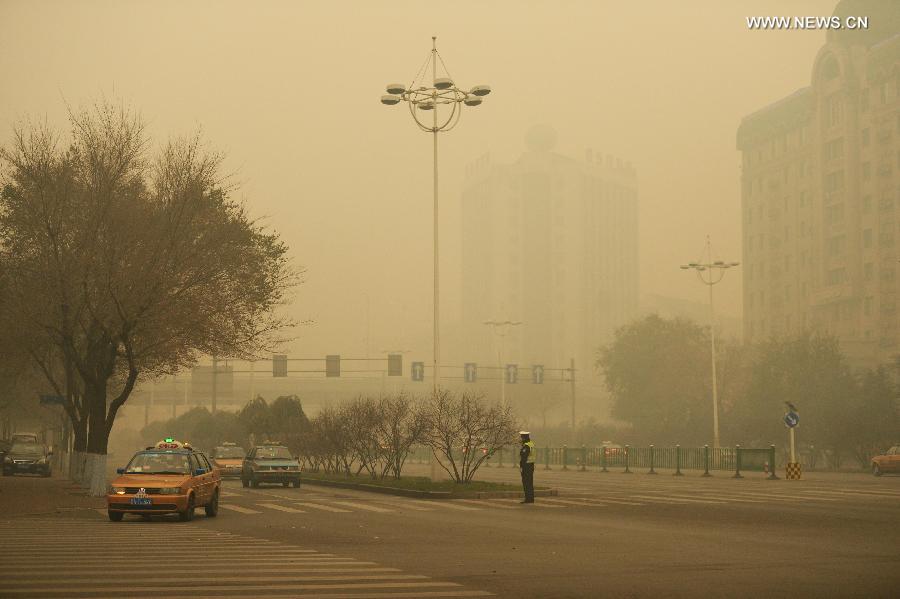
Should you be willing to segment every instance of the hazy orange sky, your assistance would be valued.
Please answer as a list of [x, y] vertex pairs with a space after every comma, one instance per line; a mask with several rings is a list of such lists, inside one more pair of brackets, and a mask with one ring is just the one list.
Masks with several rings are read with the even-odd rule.
[[[254, 215], [265, 216], [290, 245], [297, 264], [307, 267], [306, 283], [298, 290], [291, 313], [314, 322], [289, 349], [293, 354], [366, 353], [368, 303], [370, 352], [407, 348], [424, 360], [431, 354], [431, 140], [415, 128], [404, 106], [386, 107], [378, 102], [386, 83], [410, 81], [438, 35], [438, 49], [460, 86], [489, 83], [495, 91], [480, 108], [466, 110], [459, 128], [441, 138], [442, 252], [444, 329], [451, 330], [459, 318], [460, 190], [465, 164], [487, 151], [501, 163], [515, 160], [523, 148], [523, 133], [534, 123], [549, 123], [558, 130], [558, 152], [580, 159], [588, 147], [633, 161], [639, 177], [641, 291], [704, 302], [706, 289], [677, 265], [698, 257], [709, 232], [719, 258], [740, 261], [740, 172], [734, 132], [743, 116], [808, 84], [813, 57], [824, 42], [824, 31], [749, 31], [744, 18], [751, 15], [829, 15], [835, 1], [650, 1], [340, 2], [99, 2], [41, 2], [0, 0], [0, 139], [5, 143], [14, 120], [29, 113], [64, 127], [67, 103], [76, 106], [102, 96], [125, 100], [144, 115], [156, 140], [202, 128], [212, 147], [223, 150], [242, 184], [241, 195]], [[740, 316], [740, 275], [732, 273], [717, 289], [720, 310]]]

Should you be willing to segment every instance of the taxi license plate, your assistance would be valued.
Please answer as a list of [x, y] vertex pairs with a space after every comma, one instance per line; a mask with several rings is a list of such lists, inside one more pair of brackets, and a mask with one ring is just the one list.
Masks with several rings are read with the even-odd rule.
[[130, 499], [130, 503], [134, 505], [151, 505], [152, 502], [150, 498], [139, 498], [135, 497]]

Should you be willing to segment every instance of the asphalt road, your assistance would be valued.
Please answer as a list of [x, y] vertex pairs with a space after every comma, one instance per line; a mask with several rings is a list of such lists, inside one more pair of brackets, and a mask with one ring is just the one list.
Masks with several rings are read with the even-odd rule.
[[[237, 481], [227, 481], [220, 516], [181, 523], [165, 518], [146, 523], [136, 518], [115, 525], [95, 510], [82, 508], [39, 517], [15, 518], [0, 522], [2, 596], [125, 596], [133, 595], [182, 596], [268, 595], [343, 597], [542, 597], [892, 597], [900, 587], [900, 477], [835, 474], [808, 475], [805, 481], [767, 481], [758, 473], [736, 481], [721, 473], [710, 479], [689, 476], [549, 471], [538, 470], [537, 481], [559, 487], [562, 495], [522, 507], [515, 500], [425, 501], [322, 487], [242, 489]], [[517, 470], [491, 468], [481, 477], [515, 481]], [[73, 551], [86, 543], [100, 557]], [[93, 568], [76, 579], [70, 576], [85, 567]], [[119, 556], [111, 567], [104, 557]]]

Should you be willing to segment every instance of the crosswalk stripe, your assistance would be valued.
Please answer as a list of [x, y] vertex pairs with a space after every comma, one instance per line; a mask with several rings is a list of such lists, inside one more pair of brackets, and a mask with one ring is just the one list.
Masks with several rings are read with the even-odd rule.
[[640, 495], [632, 495], [636, 498], [651, 502], [662, 503], [692, 503], [715, 504], [722, 504], [727, 502], [721, 501], [685, 499], [671, 498], [662, 496]]
[[[451, 582], [423, 581], [421, 582], [384, 582], [333, 584], [280, 584], [246, 585], [238, 587], [231, 585], [213, 585], [189, 587], [195, 591], [230, 591], [234, 590], [249, 591], [291, 591], [314, 590], [343, 589], [382, 589], [423, 587], [427, 588], [448, 587], [455, 587], [461, 585]], [[154, 585], [152, 586], [129, 586], [128, 593], [161, 592], [181, 591], [185, 589], [184, 585]], [[18, 594], [33, 594], [42, 595], [65, 592], [71, 596], [73, 589], [68, 588], [64, 589], [57, 587], [42, 587], [38, 588], [23, 588], [15, 589]], [[80, 588], [75, 591], [80, 594], [110, 591], [109, 587], [96, 586]]]
[[306, 511], [294, 508], [273, 503], [258, 503], [255, 505], [262, 507], [288, 513], [307, 513]]
[[304, 507], [337, 513], [350, 513], [350, 510], [340, 509], [342, 508], [336, 508], [328, 505], [308, 502], [293, 502], [296, 504]]
[[[386, 593], [381, 592], [327, 593], [323, 594], [317, 593], [305, 593], [301, 596], [305, 599], [391, 599], [414, 598], [419, 599], [436, 598], [465, 598], [494, 596], [491, 592], [476, 590], [461, 590], [437, 591], [390, 592]], [[193, 594], [179, 596], [167, 595], [167, 599], [220, 599], [221, 595], [204, 595]], [[97, 596], [91, 599], [120, 599], [120, 596], [101, 597]]]
[[360, 503], [347, 501], [332, 501], [331, 503], [348, 507], [371, 511], [381, 513], [390, 513], [394, 512], [394, 510], [386, 508], [369, 505], [364, 503]]
[[245, 514], [259, 514], [263, 512], [239, 506], [228, 504], [220, 504], [220, 509], [224, 509], [234, 511]]
[[[425, 580], [430, 577], [422, 575], [398, 574], [359, 574], [332, 576], [324, 575], [299, 575], [290, 572], [286, 572], [279, 575], [257, 576], [250, 575], [215, 577], [209, 576], [190, 576], [190, 585], [205, 583], [261, 582], [283, 578], [290, 578], [291, 582], [340, 581], [351, 580], [357, 581], [372, 580], [394, 581]], [[173, 585], [184, 584], [182, 580], [165, 575], [153, 576], [126, 576], [106, 576], [100, 584], [95, 580], [75, 581], [70, 578], [65, 579], [66, 586], [74, 592], [80, 592], [80, 586], [113, 586], [126, 585], [130, 587], [141, 584], [166, 585]], [[4, 587], [6, 592], [27, 589], [29, 585], [34, 585], [34, 581], [22, 582], [11, 582], [4, 579]], [[47, 584], [49, 577], [44, 577], [40, 584]]]
[[458, 501], [463, 502], [469, 504], [487, 507], [495, 507], [503, 509], [516, 509], [515, 506], [500, 503], [495, 500], [487, 500], [465, 499], [459, 499]]
[[425, 507], [418, 503], [407, 500], [387, 500], [379, 498], [377, 501], [382, 504], [390, 505], [399, 509], [410, 509], [416, 511], [432, 511], [433, 507]]
[[583, 507], [588, 505], [590, 506], [603, 507], [604, 503], [598, 501], [587, 504], [587, 503], [574, 500], [561, 499], [555, 498], [544, 498], [540, 500], [543, 503], [549, 502], [562, 504], [567, 505]]
[[[292, 575], [298, 573], [378, 573], [401, 572], [398, 568], [376, 567], [359, 567], [331, 566], [321, 567], [317, 564], [311, 567], [300, 565], [287, 568], [254, 568], [253, 572], [257, 574], [279, 574]], [[98, 572], [108, 573], [108, 566], [88, 566], [66, 569], [55, 568], [49, 573], [43, 568], [42, 578], [58, 576], [69, 579], [95, 577]], [[205, 567], [203, 571], [210, 574], [218, 572], [229, 573], [234, 571], [234, 567], [219, 567], [213, 561], [211, 566]], [[184, 568], [168, 567], [165, 574], [196, 574], [196, 568]], [[4, 581], [20, 578], [29, 578], [34, 574], [16, 571], [4, 574]], [[37, 571], [42, 568], [32, 568]]]

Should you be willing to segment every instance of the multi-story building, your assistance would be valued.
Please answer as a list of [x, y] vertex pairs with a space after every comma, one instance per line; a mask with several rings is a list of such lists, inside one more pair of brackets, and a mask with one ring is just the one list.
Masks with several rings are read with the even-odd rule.
[[514, 164], [496, 164], [486, 156], [468, 166], [462, 199], [462, 334], [472, 359], [496, 364], [501, 341], [483, 321], [494, 319], [523, 321], [503, 339], [503, 362], [523, 365], [542, 364], [552, 368], [567, 367], [572, 357], [584, 383], [592, 379], [597, 348], [611, 338], [612, 332], [636, 311], [638, 299], [638, 231], [636, 174], [631, 165], [613, 157], [587, 151], [583, 162], [553, 152], [555, 133], [547, 127], [536, 127], [526, 136], [527, 150]]
[[860, 366], [881, 363], [900, 353], [900, 330], [898, 326], [900, 235], [900, 25], [896, 3], [845, 2], [838, 4], [836, 15], [869, 15], [870, 30], [832, 30], [813, 63], [811, 85], [744, 118], [737, 133], [737, 146], [743, 156], [742, 197], [743, 244], [744, 338], [750, 341], [805, 329], [826, 331], [837, 336], [851, 361]]

